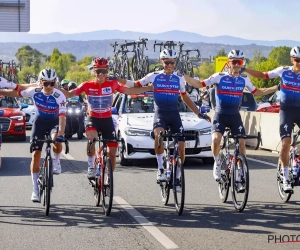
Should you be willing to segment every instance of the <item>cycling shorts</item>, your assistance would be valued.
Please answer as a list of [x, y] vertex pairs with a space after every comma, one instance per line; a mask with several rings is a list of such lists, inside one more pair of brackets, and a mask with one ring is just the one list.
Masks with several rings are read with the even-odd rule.
[[[177, 111], [156, 111], [154, 115], [153, 126], [153, 130], [154, 130], [159, 127], [162, 127], [165, 131], [169, 125], [171, 132], [172, 134], [179, 133], [184, 133], [184, 131], [181, 118], [179, 112]], [[180, 137], [179, 136], [178, 141], [185, 141], [184, 137]]]
[[[33, 138], [37, 137], [37, 139], [45, 139], [45, 135], [48, 131], [51, 137], [54, 133], [58, 133], [58, 129], [59, 119], [57, 116], [57, 119], [49, 120], [45, 120], [37, 118], [34, 122], [32, 127], [31, 142]], [[31, 146], [33, 151], [37, 150], [42, 151], [43, 145], [45, 143], [41, 142], [35, 142], [31, 144]]]
[[211, 128], [212, 133], [217, 132], [221, 133], [223, 135], [226, 127], [230, 128], [231, 132], [232, 135], [236, 135], [240, 134], [241, 135], [245, 135], [245, 130], [242, 121], [240, 113], [232, 114], [221, 114], [217, 112], [216, 112], [214, 116], [213, 121], [212, 130]]
[[292, 108], [285, 109], [281, 109], [280, 112], [280, 125], [279, 129], [280, 131], [280, 135], [281, 139], [288, 137], [291, 137], [291, 134], [294, 126], [294, 122], [299, 128], [300, 126], [300, 108], [296, 108], [292, 107]]
[[[90, 116], [88, 116], [86, 123], [86, 132], [93, 130], [97, 131], [102, 133], [102, 137], [103, 139], [112, 140], [112, 141], [117, 139], [113, 120], [112, 117], [102, 118], [98, 118]], [[109, 147], [116, 147], [118, 146], [117, 142], [110, 142], [106, 144]]]

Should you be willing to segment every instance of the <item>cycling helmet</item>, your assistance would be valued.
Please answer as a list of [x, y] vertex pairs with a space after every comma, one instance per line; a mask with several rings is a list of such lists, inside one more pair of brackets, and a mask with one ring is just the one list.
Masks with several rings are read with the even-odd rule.
[[108, 63], [107, 59], [106, 59], [102, 57], [102, 58], [97, 57], [93, 59], [92, 64], [94, 68], [108, 68]]
[[69, 84], [69, 80], [65, 79], [64, 78], [61, 82], [61, 85], [64, 86], [65, 84]]
[[56, 80], [57, 76], [55, 70], [54, 70], [50, 68], [46, 68], [42, 70], [39, 75], [39, 80], [46, 81], [52, 81]]
[[177, 52], [175, 50], [169, 49], [164, 49], [162, 52], [161, 50], [160, 57], [161, 60], [166, 59], [176, 59], [177, 57]]
[[240, 59], [244, 59], [244, 55], [242, 51], [240, 50], [231, 50], [228, 54], [228, 59], [236, 58]]
[[69, 90], [71, 90], [77, 88], [77, 84], [74, 82], [69, 82], [68, 86]]
[[295, 57], [300, 58], [300, 47], [298, 46], [296, 46], [292, 48], [290, 52], [290, 56], [293, 57]]

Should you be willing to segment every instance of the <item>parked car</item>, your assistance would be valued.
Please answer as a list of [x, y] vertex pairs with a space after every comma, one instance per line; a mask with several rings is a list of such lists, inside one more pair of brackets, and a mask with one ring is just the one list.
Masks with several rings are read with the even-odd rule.
[[27, 104], [28, 106], [27, 108], [23, 108], [23, 110], [26, 116], [26, 128], [28, 129], [32, 128], [34, 120], [35, 120], [36, 116], [37, 113], [36, 108], [34, 105], [34, 101], [33, 101], [32, 97], [20, 97], [16, 99], [18, 100], [20, 104]]
[[[247, 90], [244, 90], [243, 93], [242, 102], [240, 108], [240, 110], [247, 111], [256, 111], [257, 109], [257, 103], [255, 98], [253, 94]], [[214, 102], [212, 105], [214, 107], [216, 106], [215, 99], [211, 100]]]
[[22, 110], [23, 108], [27, 108], [29, 106], [26, 104], [21, 104], [20, 106], [16, 98], [4, 96], [0, 96], [0, 123], [2, 127], [2, 133], [3, 137], [14, 137], [19, 140], [21, 141], [25, 141], [26, 139], [26, 118], [25, 114]]
[[276, 91], [271, 97], [265, 96], [262, 98], [262, 102], [264, 102], [258, 106], [257, 111], [258, 112], [266, 112], [279, 113], [280, 109], [280, 91]]
[[[119, 139], [123, 139], [123, 143], [120, 143], [119, 148], [119, 154], [120, 164], [125, 166], [129, 164], [132, 159], [142, 159], [155, 158], [154, 143], [153, 127], [154, 105], [153, 92], [147, 92], [139, 95], [133, 95], [117, 94], [114, 99], [112, 108], [113, 116], [117, 121], [117, 134]], [[179, 103], [178, 103], [184, 129], [186, 134], [194, 134], [195, 132], [199, 132], [199, 145], [194, 150], [195, 140], [191, 137], [186, 137], [186, 157], [201, 158], [204, 163], [213, 163], [213, 156], [211, 150], [211, 128], [212, 124], [203, 119], [199, 119], [194, 113], [190, 111], [184, 103], [179, 100]]]

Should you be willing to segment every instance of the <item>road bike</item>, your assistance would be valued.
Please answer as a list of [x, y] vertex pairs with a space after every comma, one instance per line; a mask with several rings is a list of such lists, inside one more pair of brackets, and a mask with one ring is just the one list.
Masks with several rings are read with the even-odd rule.
[[143, 77], [149, 73], [149, 61], [147, 56], [144, 56], [144, 49], [148, 50], [147, 49], [147, 43], [148, 39], [146, 38], [142, 38], [138, 40], [136, 40], [133, 44], [133, 49], [134, 55], [132, 59], [131, 66], [132, 73], [135, 80], [143, 78]]
[[1, 77], [5, 78], [5, 74], [3, 70], [3, 62], [0, 58], [0, 77]]
[[[178, 138], [183, 137], [187, 137], [190, 139], [195, 139], [195, 149], [198, 144], [198, 133], [192, 134], [188, 134], [180, 133], [172, 134], [169, 127], [164, 133], [161, 131], [158, 138], [158, 149], [161, 145], [161, 139], [165, 137], [165, 143], [163, 143], [164, 149], [163, 165], [164, 167], [165, 181], [156, 181], [160, 186], [160, 191], [162, 202], [165, 206], [168, 204], [170, 193], [170, 189], [173, 189], [175, 207], [178, 215], [180, 215], [183, 213], [185, 198], [185, 182], [184, 167], [180, 156], [178, 150]], [[180, 178], [175, 178], [178, 176], [177, 171], [180, 171]], [[172, 142], [170, 142], [170, 138], [174, 138]]]
[[[239, 139], [257, 139], [257, 144], [255, 148], [257, 150], [261, 142], [261, 136], [259, 131], [257, 135], [231, 135], [231, 130], [227, 127], [223, 136], [223, 142], [221, 142], [221, 150], [219, 155], [221, 164], [221, 178], [218, 182], [218, 188], [220, 199], [224, 204], [227, 200], [230, 186], [231, 188], [232, 199], [235, 209], [239, 212], [243, 211], [247, 203], [249, 192], [249, 169], [246, 157], [239, 150]], [[230, 153], [230, 147], [234, 145], [235, 149], [233, 154]], [[233, 137], [233, 141], [229, 140]]]
[[[299, 186], [299, 180], [300, 174], [299, 169], [300, 159], [299, 155], [296, 154], [296, 147], [300, 142], [300, 141], [297, 141], [300, 134], [300, 129], [295, 132], [293, 132], [291, 136], [292, 140], [289, 157], [289, 174], [290, 182], [293, 189], [295, 186]], [[283, 188], [283, 178], [284, 174], [283, 173], [281, 163], [279, 157], [277, 168], [277, 184], [279, 195], [282, 201], [287, 203], [290, 199], [292, 194], [294, 193], [293, 190], [289, 191], [284, 191]], [[293, 163], [295, 164], [295, 168], [297, 164], [298, 169], [293, 175]]]
[[[40, 139], [34, 138], [31, 142], [30, 153], [34, 152], [33, 151], [32, 144], [36, 142], [42, 142], [46, 143], [45, 156], [40, 167], [39, 175], [38, 180], [39, 195], [40, 201], [42, 201], [45, 208], [45, 213], [47, 217], [49, 214], [50, 206], [50, 202], [51, 192], [54, 185], [53, 176], [52, 156], [51, 155], [51, 144], [56, 142], [50, 137], [49, 132], [46, 132], [45, 137], [45, 139]], [[66, 139], [64, 140], [65, 146], [65, 154], [69, 153], [69, 145], [67, 140]]]
[[94, 167], [97, 171], [96, 177], [93, 179], [89, 179], [89, 183], [92, 185], [94, 194], [94, 201], [96, 206], [100, 206], [100, 199], [102, 202], [103, 213], [107, 216], [110, 214], [112, 208], [113, 198], [113, 194], [114, 190], [113, 188], [114, 182], [112, 164], [107, 152], [107, 143], [112, 142], [119, 142], [119, 140], [103, 139], [102, 137], [102, 133], [98, 131], [98, 139], [94, 138], [93, 140], [89, 140], [89, 154], [92, 150], [92, 147], [95, 142], [99, 141], [98, 150], [96, 150], [96, 155], [94, 163]]
[[[18, 80], [16, 75], [16, 71], [15, 71], [17, 66], [16, 65], [16, 64], [13, 59], [10, 63], [10, 61], [3, 64], [7, 64], [6, 69], [7, 80], [10, 82], [18, 83]], [[19, 65], [19, 70], [21, 70], [21, 65]]]

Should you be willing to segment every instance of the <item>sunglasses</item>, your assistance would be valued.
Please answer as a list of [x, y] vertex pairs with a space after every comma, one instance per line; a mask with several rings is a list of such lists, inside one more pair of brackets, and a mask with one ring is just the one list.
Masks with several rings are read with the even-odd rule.
[[295, 62], [300, 63], [300, 58], [293, 58], [294, 63]]
[[174, 65], [175, 63], [176, 62], [169, 61], [164, 61], [165, 66], [166, 65], [171, 65], [169, 64]]
[[244, 65], [243, 64], [243, 60], [230, 60], [230, 62], [234, 65], [238, 64], [240, 66]]
[[45, 81], [47, 82], [43, 82], [43, 86], [48, 87], [49, 86], [54, 87], [55, 86], [55, 82], [51, 81], [53, 82], [48, 81], [50, 82]]
[[95, 71], [97, 74], [98, 76], [101, 72], [103, 74], [107, 74], [108, 72], [108, 70], [104, 69], [96, 69]]

